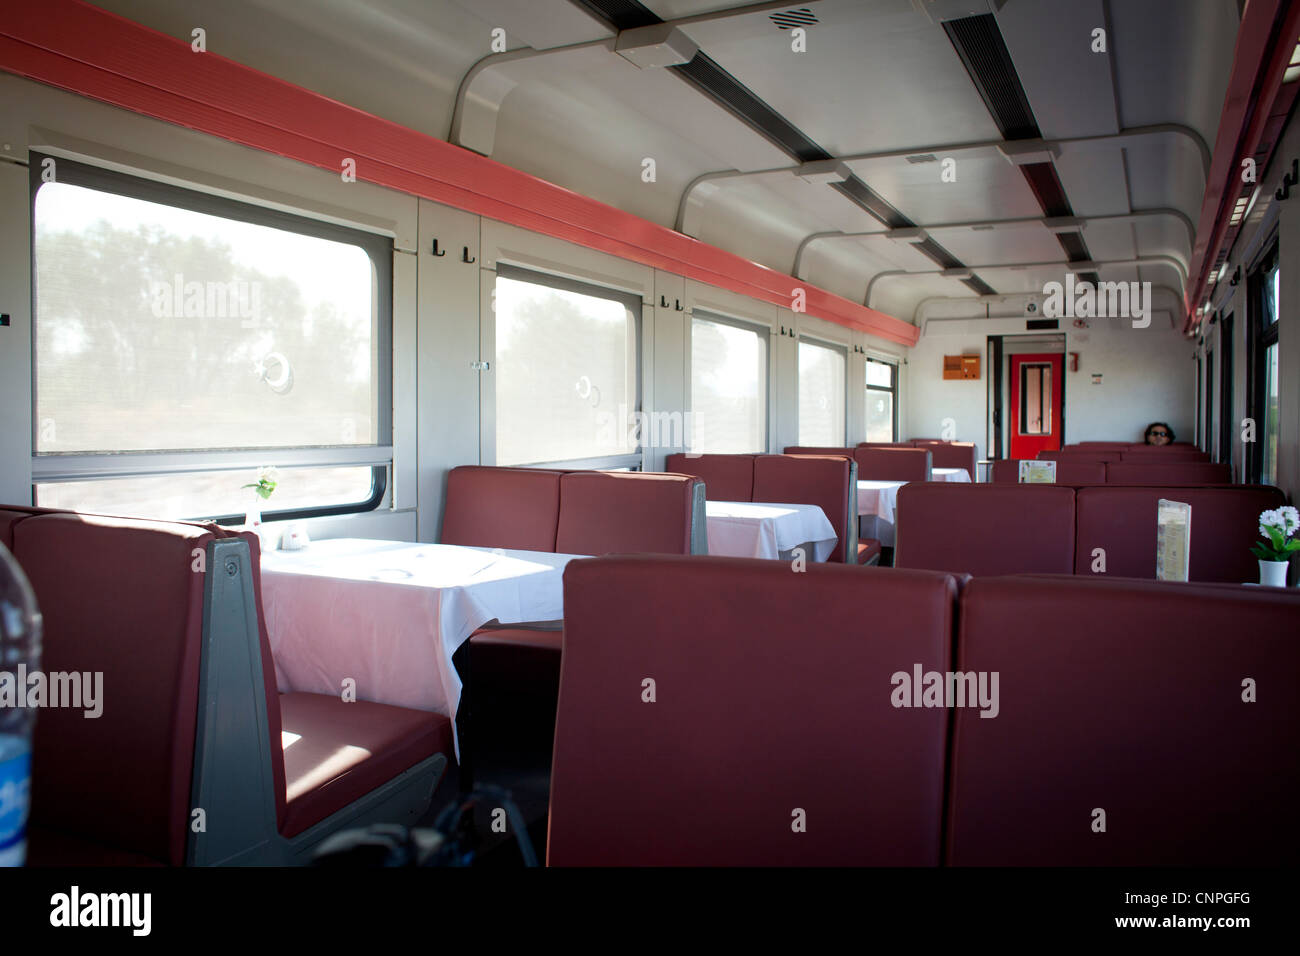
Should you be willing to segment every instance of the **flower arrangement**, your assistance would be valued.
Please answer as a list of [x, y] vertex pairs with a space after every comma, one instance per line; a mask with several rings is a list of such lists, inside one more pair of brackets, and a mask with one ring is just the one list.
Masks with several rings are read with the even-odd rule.
[[259, 469], [257, 482], [243, 485], [242, 488], [253, 488], [258, 496], [267, 501], [278, 485], [278, 471], [273, 465]]
[[1300, 530], [1300, 512], [1294, 506], [1285, 506], [1275, 510], [1267, 510], [1261, 513], [1259, 519], [1259, 532], [1265, 540], [1251, 548], [1253, 554], [1262, 561], [1287, 562], [1300, 548], [1300, 538], [1295, 537], [1297, 530]]

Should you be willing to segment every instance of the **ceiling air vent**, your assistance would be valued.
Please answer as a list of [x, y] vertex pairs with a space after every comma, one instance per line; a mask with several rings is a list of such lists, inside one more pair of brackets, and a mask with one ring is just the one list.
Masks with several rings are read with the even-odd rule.
[[769, 18], [782, 30], [819, 23], [818, 19], [809, 8], [798, 8], [779, 13], [771, 14]]
[[933, 153], [921, 154], [911, 155], [906, 157], [907, 162], [911, 164], [920, 164], [936, 162], [937, 158]]

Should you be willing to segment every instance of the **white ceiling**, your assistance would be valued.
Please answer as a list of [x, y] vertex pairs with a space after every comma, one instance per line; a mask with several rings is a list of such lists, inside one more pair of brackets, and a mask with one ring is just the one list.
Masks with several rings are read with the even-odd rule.
[[[207, 29], [209, 50], [431, 135], [449, 139], [456, 91], [472, 66], [489, 53], [493, 28], [505, 29], [509, 47], [544, 49], [603, 39], [613, 33], [571, 0], [224, 0], [96, 0], [97, 5], [187, 41], [193, 26]], [[897, 150], [942, 152], [938, 147], [1001, 139], [997, 128], [945, 33], [905, 0], [802, 0], [822, 21], [807, 30], [807, 52], [792, 52], [789, 32], [775, 28], [768, 9], [687, 24], [683, 28], [705, 53], [833, 156]], [[519, 82], [501, 100], [491, 155], [499, 161], [671, 227], [684, 191], [694, 177], [710, 172], [791, 167], [796, 161], [668, 70], [638, 70], [613, 52], [582, 57], [563, 51], [491, 69]], [[1213, 145], [1238, 25], [1237, 0], [1010, 0], [995, 15], [1044, 138], [1093, 136], [1144, 125], [1182, 123]], [[782, 271], [792, 271], [800, 242], [811, 233], [876, 231], [884, 226], [830, 187], [810, 185], [787, 173], [724, 179], [705, 197], [697, 235], [708, 242]], [[1184, 139], [1165, 137], [1064, 145], [1054, 164], [1076, 216], [1100, 216], [1171, 206], [1196, 221], [1204, 188], [1201, 154]], [[993, 149], [956, 151], [956, 182], [942, 182], [940, 163], [910, 164], [903, 156], [851, 161], [855, 175], [920, 227], [1042, 215], [1021, 173]], [[1063, 275], [1065, 254], [1041, 224], [988, 230], [932, 228], [932, 237], [967, 265], [1055, 261], [1055, 267], [977, 272], [998, 293], [1027, 292]], [[800, 277], [860, 302], [873, 275], [899, 269], [925, 273], [939, 267], [907, 245], [880, 238], [814, 241], [804, 255]], [[1184, 227], [1171, 219], [1089, 224], [1082, 235], [1095, 261], [1168, 254], [1186, 263], [1191, 253]], [[910, 321], [920, 301], [935, 295], [972, 299], [975, 293], [954, 279], [918, 275], [880, 280], [872, 291], [872, 306]], [[664, 20], [725, 10], [754, 0], [642, 0]], [[1102, 278], [1141, 277], [1177, 286], [1176, 270], [1158, 265], [1108, 268]], [[1092, 29], [1107, 29], [1108, 56], [1091, 52]], [[657, 182], [641, 181], [642, 159], [656, 159]]]

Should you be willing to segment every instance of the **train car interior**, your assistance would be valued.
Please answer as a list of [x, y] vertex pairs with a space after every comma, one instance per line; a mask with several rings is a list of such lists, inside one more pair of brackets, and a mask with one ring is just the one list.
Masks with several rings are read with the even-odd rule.
[[[880, 867], [930, 870], [1294, 866], [1300, 859], [1300, 560], [1300, 120], [1300, 3], [1265, 0], [2, 0], [0, 26], [0, 862], [39, 872], [97, 867], [297, 867], [301, 873], [379, 866], [566, 867]], [[1220, 900], [1199, 915], [1234, 919], [1250, 908]]]

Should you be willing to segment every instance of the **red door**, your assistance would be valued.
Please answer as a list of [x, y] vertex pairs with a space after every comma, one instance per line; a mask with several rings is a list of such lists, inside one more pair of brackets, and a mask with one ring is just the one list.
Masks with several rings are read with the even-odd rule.
[[1040, 451], [1061, 449], [1061, 431], [1063, 355], [1059, 353], [1047, 354], [1017, 354], [1010, 356], [1010, 457], [1016, 459], [1035, 459]]

